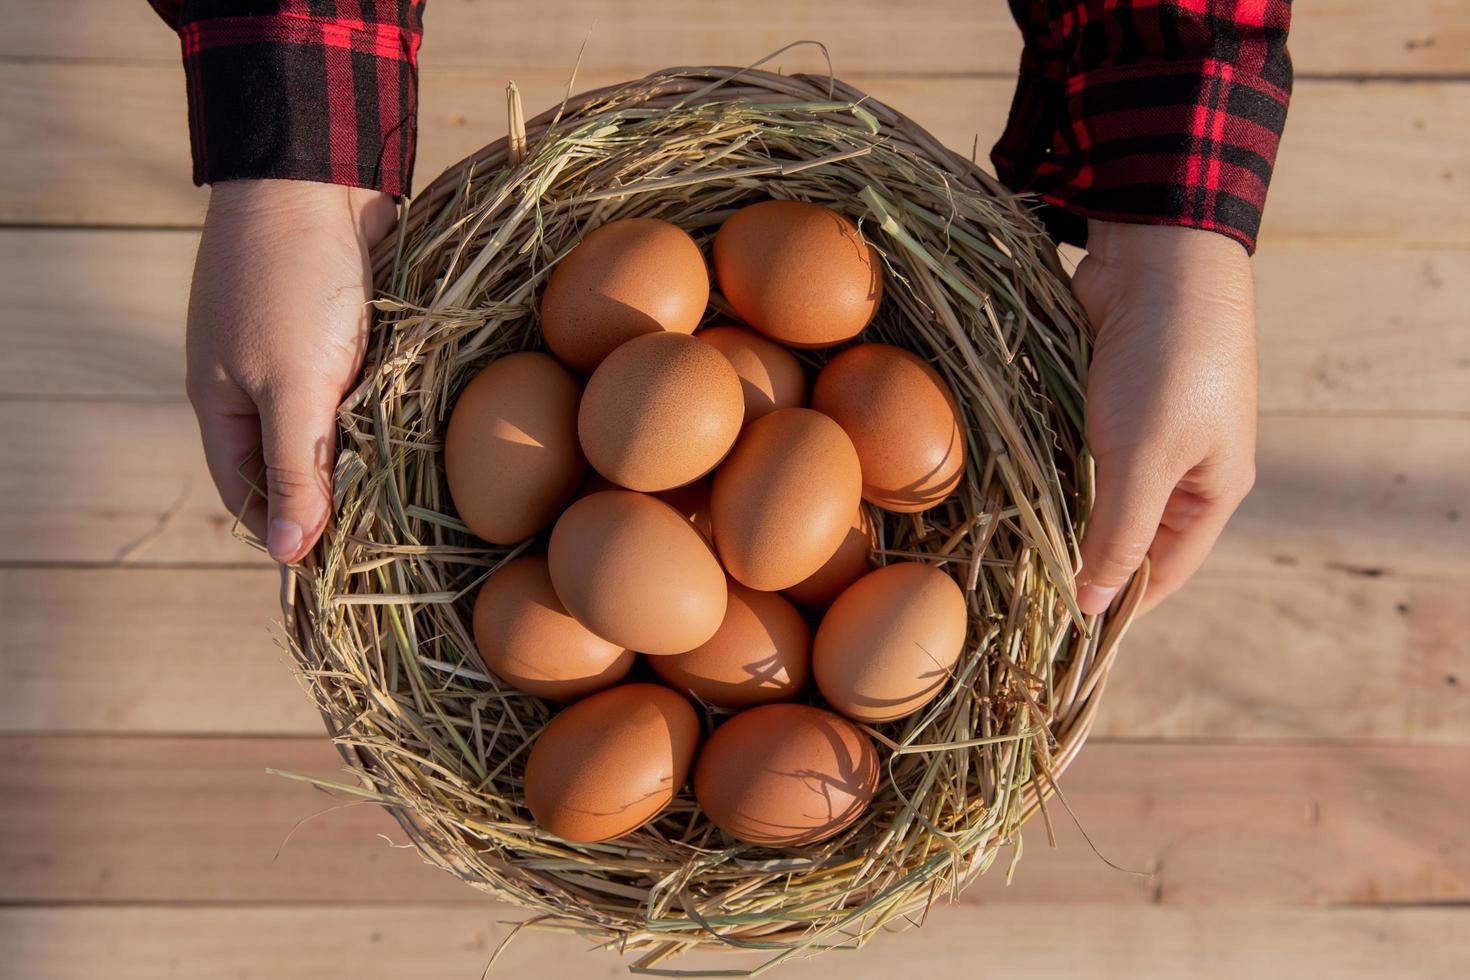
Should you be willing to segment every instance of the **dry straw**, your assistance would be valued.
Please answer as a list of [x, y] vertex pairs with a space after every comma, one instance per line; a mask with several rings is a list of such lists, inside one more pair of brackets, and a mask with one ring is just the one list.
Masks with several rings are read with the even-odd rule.
[[[945, 148], [905, 117], [831, 77], [785, 76], [753, 70], [682, 68], [570, 99], [557, 110], [524, 124], [512, 89], [512, 134], [446, 172], [411, 204], [397, 232], [373, 258], [380, 295], [363, 380], [342, 405], [332, 528], [285, 589], [289, 634], [306, 681], [359, 785], [331, 787], [387, 806], [428, 859], [482, 890], [530, 910], [529, 922], [639, 953], [635, 971], [680, 974], [671, 957], [696, 946], [765, 951], [756, 973], [794, 954], [860, 944], [882, 928], [908, 923], [995, 863], [1019, 857], [1019, 826], [1045, 803], [1088, 732], [1109, 667], [1143, 585], [1136, 580], [1113, 618], [1081, 618], [1074, 603], [1078, 529], [1090, 503], [1092, 468], [1080, 436], [1089, 334], [1050, 244], [1015, 199], [971, 162]], [[850, 215], [883, 254], [889, 297], [866, 338], [906, 346], [929, 359], [956, 391], [971, 443], [966, 481], [951, 502], [923, 516], [879, 514], [880, 557], [927, 560], [948, 570], [967, 592], [971, 622], [968, 645], [943, 696], [912, 718], [871, 729], [885, 760], [879, 793], [865, 817], [837, 838], [806, 850], [736, 846], [709, 825], [686, 791], [656, 823], [612, 843], [572, 846], [537, 829], [520, 800], [526, 751], [553, 708], [487, 677], [473, 653], [469, 612], [478, 586], [523, 548], [486, 547], [453, 516], [440, 465], [441, 432], [458, 390], [493, 357], [539, 344], [534, 303], [547, 274], [588, 229], [618, 217], [658, 216], [689, 230], [703, 244], [732, 209], [770, 196], [819, 202]]]

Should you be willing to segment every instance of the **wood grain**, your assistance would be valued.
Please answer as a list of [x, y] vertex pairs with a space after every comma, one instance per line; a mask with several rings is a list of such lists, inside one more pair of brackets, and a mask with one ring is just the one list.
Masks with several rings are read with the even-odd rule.
[[[1103, 737], [1240, 741], [1359, 741], [1470, 744], [1470, 581], [1357, 576], [1331, 571], [1282, 571], [1265, 577], [1203, 573], [1190, 588], [1133, 627], [1108, 687], [1095, 732]], [[229, 570], [24, 568], [0, 570], [0, 720], [0, 733], [320, 735], [322, 726], [275, 641], [277, 578], [271, 569]]]
[[[1470, 418], [1279, 417], [1261, 420], [1258, 481], [1207, 567], [1222, 572], [1257, 574], [1289, 568], [1369, 575], [1470, 576]], [[0, 432], [0, 458], [26, 460], [26, 466], [0, 469], [0, 563], [203, 564], [263, 562], [263, 556], [231, 537], [232, 519], [220, 509], [202, 459], [191, 411], [185, 403], [105, 403], [17, 401], [5, 405], [7, 424]]]
[[182, 400], [184, 396], [184, 329], [191, 272], [199, 235], [193, 231], [87, 231], [26, 229], [0, 231], [0, 292], [8, 309], [7, 352], [0, 366], [0, 395], [10, 398], [147, 399]]
[[[1020, 36], [1004, 4], [933, 0], [918, 7], [875, 0], [719, 0], [691, 4], [677, 0], [559, 0], [530, 4], [475, 0], [438, 0], [427, 5], [422, 65], [518, 68], [571, 65], [585, 39], [584, 67], [648, 70], [676, 61], [686, 64], [747, 63], [798, 38], [816, 38], [828, 44], [839, 71], [1012, 72], [1019, 58]], [[1291, 47], [1298, 74], [1456, 74], [1470, 69], [1470, 12], [1452, 0], [1404, 0], [1391, 4], [1365, 0], [1319, 0], [1293, 9]], [[69, 0], [51, 5], [65, 12], [53, 17], [34, 17], [23, 0], [0, 0], [0, 18], [12, 26], [0, 40], [0, 58], [99, 59], [176, 65], [178, 43], [158, 20], [110, 0]]]
[[322, 721], [293, 676], [290, 660], [278, 645], [278, 574], [271, 568], [242, 570], [0, 568], [0, 680], [0, 732], [321, 734]]
[[[828, 980], [837, 964], [848, 980], [884, 980], [911, 975], [916, 962], [934, 977], [1013, 976], [1042, 980], [1240, 980], [1459, 980], [1470, 951], [1470, 935], [1462, 927], [1463, 912], [1452, 909], [1218, 909], [1082, 906], [1067, 909], [1065, 927], [1047, 933], [1033, 907], [959, 905], [935, 909], [922, 929], [877, 937], [857, 955], [838, 954], [784, 964], [776, 975], [793, 980]], [[445, 978], [478, 978], [519, 913], [501, 906], [396, 904], [367, 908], [343, 906], [192, 907], [188, 906], [0, 908], [0, 955], [26, 980], [65, 980], [103, 975], [113, 980], [152, 980], [173, 975], [198, 980], [319, 980], [324, 977], [387, 980], [430, 975]], [[526, 930], [514, 938], [488, 977], [539, 977], [617, 980], [627, 977], [625, 962], [610, 952], [591, 950], [584, 940]], [[748, 969], [761, 961], [741, 954], [699, 954], [672, 962], [674, 968]]]
[[[1470, 281], [1470, 250], [1443, 248], [1421, 250], [1283, 243], [1263, 246], [1255, 261], [1261, 372], [1261, 408], [1265, 413], [1470, 413], [1470, 340], [1456, 283]], [[0, 230], [0, 295], [6, 296], [12, 319], [7, 355], [0, 367], [0, 397], [183, 399], [183, 319], [197, 235], [191, 231], [11, 230]]]
[[1297, 572], [1285, 568], [1278, 573], [1240, 576], [1205, 571], [1170, 601], [1132, 627], [1106, 691], [1094, 735], [1138, 739], [1434, 741], [1470, 745], [1470, 581], [1397, 576], [1367, 577], [1323, 570]]
[[233, 519], [219, 502], [200, 449], [197, 427], [188, 404], [135, 402], [17, 402], [5, 404], [6, 425], [0, 431], [0, 458], [25, 462], [0, 469], [0, 496], [7, 504], [0, 516], [0, 563], [84, 563], [116, 566], [141, 563], [266, 564], [266, 557], [233, 537]]
[[[1306, 81], [1297, 86], [1263, 229], [1264, 238], [1358, 239], [1466, 244], [1470, 219], [1470, 129], [1459, 123], [1470, 114], [1470, 87], [1445, 81], [1386, 85]], [[182, 78], [176, 68], [79, 64], [0, 64], [0, 87], [12, 94], [0, 125], [12, 135], [2, 154], [11, 178], [0, 185], [0, 223], [194, 225], [200, 220], [206, 194], [190, 185]], [[949, 145], [965, 151], [976, 144], [984, 155], [1004, 124], [1014, 85], [1010, 80], [969, 76], [903, 76], [860, 72], [844, 73], [856, 85], [918, 120]], [[418, 185], [504, 132], [504, 71], [442, 69], [423, 72]], [[514, 72], [530, 113], [554, 104], [563, 96], [567, 72], [541, 68]], [[577, 90], [625, 79], [627, 71], [589, 70], [578, 74]]]
[[[1052, 811], [1060, 847], [1049, 851], [1040, 820], [1028, 827], [1025, 855], [1013, 885], [1006, 889], [1001, 874], [981, 881], [967, 899], [978, 902], [1209, 905], [1274, 904], [1415, 903], [1470, 900], [1470, 840], [1462, 833], [1470, 782], [1453, 776], [1470, 768], [1470, 747], [1388, 747], [1167, 745], [1098, 742], [1089, 745], [1062, 783], [1069, 802], [1101, 853], [1121, 867], [1154, 874], [1143, 878], [1112, 869], [1095, 856], [1059, 804]], [[325, 812], [337, 802], [300, 784], [266, 774], [266, 767], [333, 777], [339, 760], [324, 739], [9, 737], [0, 740], [0, 901], [92, 902], [363, 901], [465, 900], [464, 886], [405, 850], [388, 849], [375, 835], [403, 840], [391, 818], [373, 805], [353, 805]]]
[[1260, 420], [1256, 484], [1227, 529], [1206, 567], [1215, 570], [1256, 574], [1293, 569], [1320, 569], [1363, 577], [1464, 575], [1470, 564], [1470, 418], [1299, 417], [1279, 416]]

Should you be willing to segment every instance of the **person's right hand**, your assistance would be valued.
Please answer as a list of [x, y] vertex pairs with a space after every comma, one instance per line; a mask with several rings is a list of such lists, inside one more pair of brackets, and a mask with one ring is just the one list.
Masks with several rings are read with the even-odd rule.
[[[196, 261], [188, 314], [187, 391], [197, 415], [209, 469], [225, 506], [265, 541], [272, 558], [284, 563], [298, 561], [318, 539], [329, 514], [331, 469], [335, 453], [335, 410], [360, 370], [369, 319], [367, 303], [372, 293], [368, 251], [394, 225], [395, 202], [380, 192], [323, 183], [280, 180], [241, 180], [214, 184]], [[267, 501], [254, 500], [248, 508], [249, 487], [240, 466], [259, 450], [263, 461]]]

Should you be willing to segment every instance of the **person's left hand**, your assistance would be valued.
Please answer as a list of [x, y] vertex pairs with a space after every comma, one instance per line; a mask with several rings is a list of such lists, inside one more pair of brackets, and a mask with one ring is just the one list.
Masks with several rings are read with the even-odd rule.
[[1087, 615], [1103, 611], [1147, 555], [1150, 562], [1149, 583], [1140, 611], [1147, 611], [1183, 585], [1199, 568], [1254, 480], [1257, 380], [1251, 267], [1242, 245], [1217, 233], [1192, 229], [1089, 221], [1088, 253], [1073, 275], [1073, 290], [1094, 324], [1098, 336], [1088, 374], [1087, 443], [1096, 463], [1096, 497], [1081, 544], [1083, 564], [1077, 581], [1079, 606]]

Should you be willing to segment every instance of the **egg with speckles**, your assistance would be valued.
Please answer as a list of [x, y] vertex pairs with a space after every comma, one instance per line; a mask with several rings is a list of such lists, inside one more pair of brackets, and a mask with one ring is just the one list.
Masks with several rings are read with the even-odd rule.
[[738, 317], [771, 339], [792, 347], [815, 348], [830, 346], [857, 336], [875, 316], [883, 296], [882, 266], [876, 251], [849, 219], [830, 208], [807, 202], [772, 200], [746, 206], [727, 219], [717, 232], [713, 247], [713, 264], [721, 291]]
[[452, 411], [445, 436], [444, 465], [450, 496], [462, 521], [479, 537], [494, 544], [513, 544], [526, 539], [552, 522], [573, 494], [587, 467], [577, 439], [576, 418], [583, 387], [566, 368], [544, 353], [522, 352], [505, 355], [486, 366], [462, 389]]
[[855, 823], [872, 802], [879, 776], [878, 756], [870, 737], [847, 719], [819, 708], [797, 704], [770, 704], [743, 711], [723, 723], [707, 741], [695, 767], [694, 786], [698, 802], [713, 823], [730, 836], [747, 843], [774, 847], [803, 846], [829, 839]]
[[934, 566], [918, 562], [899, 562], [871, 572], [846, 589], [827, 611], [818, 628], [813, 647], [813, 675], [823, 696], [834, 709], [858, 721], [873, 723], [893, 721], [916, 712], [939, 695], [951, 678], [962, 651], [968, 628], [967, 606], [962, 591], [952, 578]]
[[628, 341], [606, 357], [590, 378], [580, 404], [578, 423], [579, 442], [591, 466], [614, 483], [634, 490], [653, 492], [681, 486], [705, 476], [724, 458], [740, 431], [745, 407], [740, 380], [731, 364], [719, 351], [693, 337], [675, 333], [653, 333]]
[[621, 681], [636, 661], [633, 652], [596, 636], [567, 612], [554, 592], [545, 555], [527, 555], [512, 560], [491, 575], [479, 591], [473, 611], [473, 632], [477, 650], [487, 668], [497, 677], [517, 690], [552, 700], [569, 702]]
[[591, 231], [555, 266], [540, 302], [541, 331], [547, 346], [560, 360], [582, 374], [589, 374], [617, 347], [636, 336], [661, 331], [692, 334], [703, 315], [710, 294], [709, 271], [699, 247], [687, 233], [667, 221], [651, 218], [630, 218], [611, 221]]
[[653, 496], [624, 490], [593, 493], [574, 502], [558, 520], [550, 536], [547, 565], [556, 595], [573, 617], [598, 636], [622, 647], [653, 655], [682, 653], [696, 648], [714, 636], [724, 618], [728, 594], [725, 574], [704, 536], [680, 512]]
[[745, 585], [765, 592], [793, 587], [820, 569], [834, 554], [846, 536], [859, 502], [861, 487], [860, 464], [850, 439], [833, 420], [808, 408], [778, 409], [746, 426], [731, 454], [715, 475], [711, 496], [711, 519], [717, 551], [730, 575]]
[[564, 709], [540, 732], [527, 758], [524, 779], [526, 805], [539, 826], [568, 842], [591, 843], [623, 837], [657, 817], [670, 803], [685, 782], [698, 744], [700, 726], [696, 711], [684, 697], [665, 687], [653, 684], [627, 684], [604, 690]]

